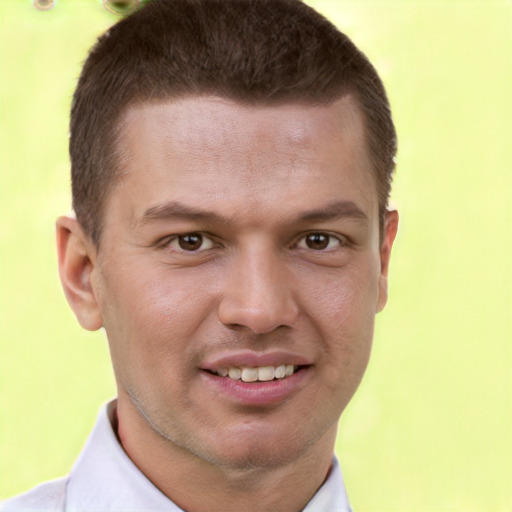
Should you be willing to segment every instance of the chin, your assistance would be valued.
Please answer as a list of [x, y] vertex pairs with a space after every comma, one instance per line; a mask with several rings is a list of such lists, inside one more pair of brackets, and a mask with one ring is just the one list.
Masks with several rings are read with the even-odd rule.
[[270, 470], [289, 465], [298, 460], [307, 450], [295, 447], [278, 447], [277, 444], [271, 444], [267, 443], [253, 443], [253, 446], [238, 446], [228, 454], [224, 453], [219, 455], [212, 461], [217, 465], [235, 470], [262, 469]]
[[221, 438], [211, 444], [216, 448], [209, 458], [211, 462], [217, 465], [241, 470], [254, 469], [274, 469], [288, 465], [307, 455], [311, 447], [321, 438], [321, 434], [314, 435], [303, 430], [298, 432], [293, 430], [278, 432], [269, 425], [246, 425], [239, 431], [227, 430]]

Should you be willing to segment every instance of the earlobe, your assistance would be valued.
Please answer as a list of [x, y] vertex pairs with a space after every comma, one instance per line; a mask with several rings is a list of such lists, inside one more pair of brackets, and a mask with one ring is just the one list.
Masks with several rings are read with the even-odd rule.
[[380, 259], [381, 265], [379, 281], [379, 293], [377, 309], [378, 312], [382, 311], [386, 304], [388, 295], [388, 273], [391, 250], [397, 233], [399, 218], [397, 210], [392, 210], [387, 212], [387, 215], [383, 238], [380, 250]]
[[96, 256], [96, 247], [84, 233], [77, 221], [71, 217], [59, 217], [56, 223], [56, 236], [60, 279], [67, 299], [79, 322], [87, 330], [98, 330], [102, 325], [102, 319], [94, 291], [92, 278]]

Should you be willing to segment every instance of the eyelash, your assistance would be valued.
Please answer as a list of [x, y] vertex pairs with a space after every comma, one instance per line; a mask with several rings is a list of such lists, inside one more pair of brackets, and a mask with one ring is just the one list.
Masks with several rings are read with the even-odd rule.
[[[163, 248], [171, 248], [172, 250], [182, 254], [198, 254], [220, 246], [210, 235], [199, 232], [188, 232], [167, 237], [160, 245]], [[339, 248], [349, 246], [349, 241], [345, 236], [337, 235], [322, 231], [312, 231], [302, 235], [292, 247], [304, 250], [309, 250], [316, 253], [326, 253], [334, 251]], [[178, 244], [186, 237], [197, 237], [201, 238], [201, 245], [198, 249], [189, 251], [180, 247], [173, 247], [173, 244]], [[318, 236], [327, 238], [327, 247], [316, 250], [306, 246], [301, 246], [301, 243], [307, 244], [307, 238], [312, 236]], [[337, 242], [336, 247], [328, 247], [333, 241]], [[203, 246], [205, 241], [208, 241], [210, 246], [205, 248]]]
[[[296, 246], [302, 249], [307, 250], [311, 250], [319, 253], [330, 252], [335, 250], [341, 247], [347, 246], [348, 242], [346, 238], [340, 235], [333, 235], [333, 234], [321, 231], [313, 231], [303, 235], [296, 244]], [[320, 249], [316, 250], [309, 247], [300, 247], [301, 242], [303, 241], [307, 244], [307, 239], [312, 236], [319, 236], [327, 238], [327, 247]], [[337, 243], [336, 247], [328, 248], [332, 241], [336, 241]]]
[[[174, 235], [165, 239], [161, 245], [164, 248], [171, 248], [175, 251], [179, 253], [184, 253], [197, 254], [213, 248], [217, 245], [215, 241], [209, 235], [199, 232], [188, 232], [183, 234]], [[173, 244], [179, 244], [180, 240], [182, 240], [186, 237], [201, 237], [201, 247], [196, 250], [192, 250], [188, 251], [185, 249], [177, 247], [172, 247]], [[207, 249], [202, 248], [205, 241], [209, 242], [211, 246], [206, 248]]]

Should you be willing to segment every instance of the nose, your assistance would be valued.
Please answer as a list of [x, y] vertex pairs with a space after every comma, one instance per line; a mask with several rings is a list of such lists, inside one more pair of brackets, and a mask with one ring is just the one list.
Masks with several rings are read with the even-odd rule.
[[295, 324], [299, 315], [299, 308], [294, 295], [294, 284], [291, 275], [284, 262], [280, 260], [279, 256], [270, 251], [262, 249], [237, 256], [236, 261], [232, 261], [224, 285], [222, 299], [219, 305], [218, 312], [219, 320], [225, 325], [231, 328], [242, 327], [250, 329], [254, 334], [265, 334], [283, 326], [291, 327]]

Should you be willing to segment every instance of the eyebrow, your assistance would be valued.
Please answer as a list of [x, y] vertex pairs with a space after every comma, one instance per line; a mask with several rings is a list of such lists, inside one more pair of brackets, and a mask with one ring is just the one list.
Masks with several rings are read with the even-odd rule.
[[[229, 218], [208, 210], [188, 206], [178, 201], [171, 201], [166, 203], [157, 205], [147, 209], [137, 223], [138, 226], [142, 226], [153, 221], [177, 219], [197, 222], [198, 223], [214, 223], [228, 226], [233, 224], [233, 221]], [[335, 201], [322, 208], [306, 211], [299, 214], [295, 219], [295, 223], [314, 222], [324, 222], [346, 218], [364, 221], [370, 220], [364, 211], [351, 201]]]
[[138, 225], [144, 225], [152, 221], [176, 219], [194, 221], [198, 223], [203, 223], [208, 222], [228, 225], [232, 224], [231, 220], [214, 212], [191, 207], [177, 201], [171, 201], [166, 203], [157, 205], [146, 210], [138, 222]]
[[299, 221], [314, 222], [323, 222], [345, 218], [350, 218], [356, 220], [369, 221], [369, 219], [365, 212], [352, 201], [335, 201], [319, 209], [307, 211], [301, 214], [298, 219]]

